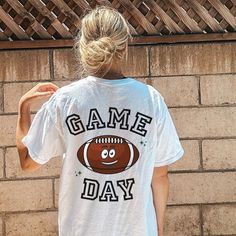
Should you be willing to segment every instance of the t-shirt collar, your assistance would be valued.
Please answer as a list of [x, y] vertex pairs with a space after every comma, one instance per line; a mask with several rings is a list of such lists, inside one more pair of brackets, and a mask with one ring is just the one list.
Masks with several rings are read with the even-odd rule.
[[86, 79], [94, 82], [102, 84], [117, 85], [121, 85], [125, 84], [136, 81], [132, 78], [128, 77], [116, 79], [106, 79], [98, 77], [91, 75], [90, 75], [86, 77]]

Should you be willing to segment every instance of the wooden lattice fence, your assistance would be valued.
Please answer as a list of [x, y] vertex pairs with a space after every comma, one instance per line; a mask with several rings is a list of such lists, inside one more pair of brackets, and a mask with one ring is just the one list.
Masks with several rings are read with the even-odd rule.
[[143, 1], [137, 0], [64, 0], [0, 0], [0, 41], [22, 41], [72, 39], [76, 36], [80, 28], [81, 19], [88, 10], [98, 5], [108, 5], [116, 9], [123, 14], [129, 23], [132, 35], [137, 36], [162, 36], [199, 34], [201, 35], [214, 33], [223, 34], [227, 34], [226, 38], [233, 38], [229, 36], [230, 32], [234, 35], [233, 39], [235, 39], [236, 23], [236, 0], [147, 0]]

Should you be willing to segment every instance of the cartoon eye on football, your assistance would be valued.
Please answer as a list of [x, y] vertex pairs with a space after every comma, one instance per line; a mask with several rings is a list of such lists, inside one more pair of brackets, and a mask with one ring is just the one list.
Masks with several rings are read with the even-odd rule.
[[81, 164], [92, 171], [99, 173], [106, 174], [112, 174], [119, 173], [128, 169], [136, 163], [139, 157], [139, 152], [135, 145], [126, 139], [118, 136], [110, 135], [104, 135], [102, 136], [98, 136], [89, 140], [82, 145], [79, 149], [77, 153], [77, 157]]

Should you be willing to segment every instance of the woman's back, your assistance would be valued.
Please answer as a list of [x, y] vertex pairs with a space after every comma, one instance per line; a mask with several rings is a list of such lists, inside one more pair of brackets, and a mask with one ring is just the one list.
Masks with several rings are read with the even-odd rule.
[[[157, 236], [156, 214], [153, 204], [151, 184], [154, 166], [167, 164], [181, 157], [183, 151], [180, 143], [176, 141], [178, 137], [171, 120], [162, 96], [152, 87], [137, 81], [133, 78], [128, 78], [113, 80], [108, 80], [92, 76], [89, 76], [61, 88], [43, 105], [38, 113], [45, 112], [51, 119], [41, 127], [41, 131], [37, 131], [37, 140], [48, 140], [38, 149], [43, 150], [38, 157], [38, 161], [46, 162], [54, 155], [63, 155], [62, 171], [60, 178], [59, 204], [59, 234], [65, 236], [83, 235], [87, 236], [94, 235], [98, 236], [113, 235]], [[28, 136], [33, 136], [40, 117], [37, 113]], [[53, 131], [50, 127], [55, 127]]]

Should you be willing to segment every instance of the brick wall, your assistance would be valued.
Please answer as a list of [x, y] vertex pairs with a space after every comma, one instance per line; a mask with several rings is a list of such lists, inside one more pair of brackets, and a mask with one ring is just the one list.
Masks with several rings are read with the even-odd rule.
[[[166, 218], [165, 236], [236, 235], [236, 91], [236, 43], [206, 43], [204, 44], [185, 44], [154, 46], [129, 46], [129, 61], [126, 66], [124, 63], [125, 75], [134, 77], [143, 82], [150, 84], [159, 90], [164, 97], [173, 119], [185, 151], [184, 158], [169, 166], [170, 190]], [[25, 50], [0, 51], [0, 128], [1, 132], [0, 141], [0, 235], [6, 236], [35, 236], [39, 235], [48, 236], [57, 235], [57, 213], [58, 187], [61, 161], [60, 157], [55, 157], [34, 173], [25, 173], [21, 171], [15, 143], [15, 132], [17, 117], [18, 101], [22, 95], [40, 81], [52, 81], [59, 86], [65, 85], [76, 79], [74, 75], [75, 68], [73, 55], [71, 49]], [[45, 100], [32, 106], [32, 118], [41, 105]]]

